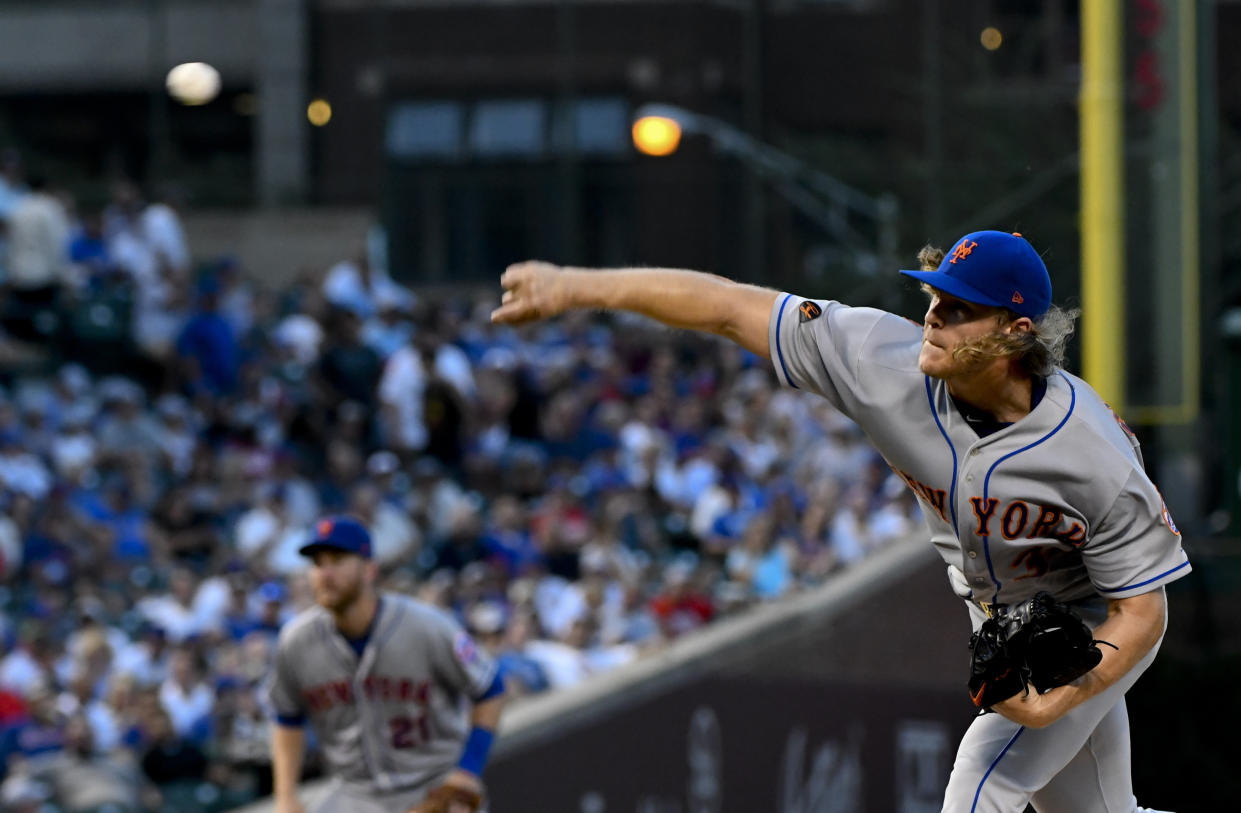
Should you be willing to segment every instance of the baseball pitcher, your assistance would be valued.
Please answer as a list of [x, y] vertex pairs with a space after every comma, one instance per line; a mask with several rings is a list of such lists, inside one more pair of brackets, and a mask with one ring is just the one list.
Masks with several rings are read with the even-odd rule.
[[973, 622], [968, 690], [981, 711], [959, 746], [944, 800], [944, 811], [1025, 811], [1027, 804], [1054, 813], [1135, 811], [1124, 695], [1153, 660], [1166, 627], [1165, 585], [1191, 570], [1178, 532], [1145, 468], [1136, 441], [1125, 425], [1086, 383], [1060, 366], [1076, 314], [1053, 306], [1050, 277], [1038, 253], [1021, 235], [985, 230], [960, 238], [948, 253], [926, 247], [921, 269], [900, 272], [920, 281], [929, 301], [921, 326], [886, 312], [777, 292], [697, 272], [666, 269], [596, 271], [529, 262], [511, 266], [500, 279], [505, 293], [492, 321], [519, 324], [576, 308], [625, 309], [673, 326], [716, 333], [770, 360], [781, 384], [817, 393], [856, 422], [921, 502], [933, 544], [947, 565], [951, 587], [965, 602]]
[[319, 521], [313, 538], [300, 552], [314, 561], [309, 574], [317, 605], [296, 616], [281, 631], [267, 693], [275, 720], [272, 743], [274, 792], [277, 813], [304, 813], [296, 791], [306, 745], [306, 724], [313, 728], [333, 780], [328, 795], [317, 803], [315, 813], [472, 813], [482, 806], [484, 794], [481, 776], [503, 705], [503, 684], [493, 660], [448, 615], [431, 606], [404, 596], [376, 591], [369, 532], [356, 518], [334, 517]]

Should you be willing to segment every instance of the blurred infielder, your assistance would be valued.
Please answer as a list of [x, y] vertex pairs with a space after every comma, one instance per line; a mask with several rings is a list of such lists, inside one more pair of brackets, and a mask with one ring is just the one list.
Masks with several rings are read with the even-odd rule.
[[369, 532], [350, 516], [321, 519], [311, 540], [300, 552], [314, 560], [309, 575], [317, 605], [301, 613], [281, 629], [268, 694], [277, 723], [273, 727], [273, 778], [277, 813], [302, 813], [297, 788], [306, 744], [305, 723], [313, 725], [333, 781], [328, 795], [316, 805], [315, 811], [371, 813], [471, 813], [480, 807], [483, 794], [481, 776], [503, 705], [503, 684], [494, 662], [445, 612], [405, 596], [376, 590]]
[[981, 712], [961, 741], [946, 793], [944, 811], [1023, 811], [1030, 802], [1040, 811], [1134, 811], [1125, 693], [1154, 658], [1166, 626], [1165, 586], [1191, 569], [1160, 494], [1145, 473], [1135, 437], [1088, 384], [1060, 368], [1076, 315], [1051, 305], [1051, 282], [1041, 258], [1021, 235], [984, 230], [964, 236], [947, 252], [924, 248], [921, 270], [900, 272], [920, 280], [930, 300], [922, 326], [879, 310], [799, 297], [692, 271], [657, 269], [594, 271], [529, 262], [510, 267], [501, 278], [505, 293], [492, 321], [517, 324], [582, 307], [632, 310], [670, 325], [716, 333], [770, 360], [781, 383], [820, 394], [861, 426], [894, 470], [917, 494], [954, 589], [966, 601], [974, 630], [969, 689]]

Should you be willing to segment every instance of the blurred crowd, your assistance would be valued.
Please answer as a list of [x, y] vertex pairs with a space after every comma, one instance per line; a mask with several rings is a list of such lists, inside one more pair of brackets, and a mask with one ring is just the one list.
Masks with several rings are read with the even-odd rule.
[[280, 624], [311, 602], [299, 548], [321, 514], [353, 513], [371, 527], [384, 585], [451, 610], [500, 660], [512, 693], [531, 694], [564, 687], [628, 662], [723, 615], [803, 589], [915, 528], [917, 504], [855, 428], [823, 401], [777, 388], [766, 362], [723, 341], [664, 330], [637, 319], [585, 313], [518, 331], [489, 324], [495, 293], [433, 298], [395, 283], [369, 249], [275, 291], [261, 285], [262, 273], [226, 259], [192, 265], [174, 194], [147, 199], [128, 183], [98, 212], [82, 211], [6, 157], [0, 163], [0, 326], [0, 469], [0, 808], [110, 812], [220, 810], [270, 791], [266, 720], [259, 693]]

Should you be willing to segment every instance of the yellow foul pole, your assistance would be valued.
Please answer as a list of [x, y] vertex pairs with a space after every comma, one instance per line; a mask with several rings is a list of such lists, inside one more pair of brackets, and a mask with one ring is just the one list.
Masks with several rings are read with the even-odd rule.
[[1083, 312], [1083, 375], [1115, 410], [1122, 411], [1125, 391], [1124, 318], [1125, 293], [1123, 275], [1124, 262], [1123, 87], [1123, 17], [1121, 0], [1087, 0], [1081, 3], [1082, 49], [1082, 78], [1080, 102], [1082, 289]]

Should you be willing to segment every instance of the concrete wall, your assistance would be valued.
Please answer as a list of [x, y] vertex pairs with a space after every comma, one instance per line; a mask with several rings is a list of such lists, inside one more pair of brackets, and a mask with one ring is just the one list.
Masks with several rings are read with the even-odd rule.
[[241, 212], [190, 212], [183, 218], [193, 257], [201, 261], [225, 255], [239, 257], [247, 274], [264, 286], [271, 287], [281, 285], [308, 271], [320, 273], [337, 261], [354, 256], [364, 244], [369, 227], [374, 223], [374, 213], [368, 209], [352, 208], [348, 209], [281, 209]]

